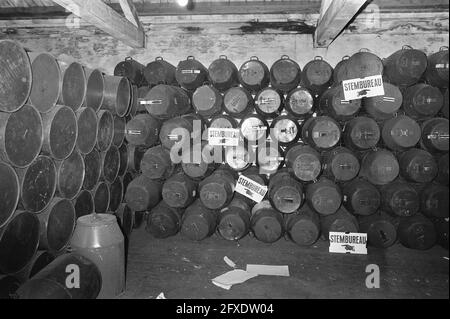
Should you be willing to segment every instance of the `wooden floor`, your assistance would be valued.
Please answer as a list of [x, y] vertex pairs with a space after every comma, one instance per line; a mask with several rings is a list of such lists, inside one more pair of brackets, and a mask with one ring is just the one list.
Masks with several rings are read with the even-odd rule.
[[[227, 298], [231, 299], [250, 298], [270, 299], [337, 298], [449, 298], [449, 270], [448, 251], [438, 246], [426, 252], [407, 249], [398, 244], [387, 250], [369, 249], [369, 254], [365, 256], [328, 254], [328, 243], [320, 241], [312, 247], [302, 248], [284, 239], [272, 245], [266, 245], [248, 236], [238, 243], [228, 242], [216, 236], [199, 243], [191, 242], [179, 235], [165, 240], [154, 239], [142, 228], [134, 231], [131, 237], [129, 250], [127, 278], [127, 290], [120, 298], [152, 299], [163, 293], [167, 299], [216, 299]], [[259, 276], [239, 285], [234, 286], [228, 291], [213, 285], [211, 279], [230, 270], [223, 260], [226, 255], [244, 270], [247, 264], [289, 265], [291, 277], [275, 277]], [[381, 287], [377, 289], [367, 289], [365, 283], [367, 275], [365, 271], [368, 264], [376, 264], [380, 267], [381, 277]]]

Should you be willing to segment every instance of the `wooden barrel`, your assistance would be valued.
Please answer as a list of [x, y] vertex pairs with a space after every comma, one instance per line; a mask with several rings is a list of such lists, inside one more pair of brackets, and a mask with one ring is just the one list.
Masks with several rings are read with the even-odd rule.
[[445, 91], [444, 96], [444, 104], [441, 110], [442, 116], [446, 118], [447, 119], [449, 119], [449, 91], [448, 87]]
[[233, 87], [225, 92], [224, 97], [224, 108], [225, 112], [232, 116], [237, 118], [241, 118], [248, 114], [252, 112], [254, 107], [254, 100], [252, 96], [249, 91], [242, 87]]
[[123, 197], [123, 185], [122, 181], [120, 177], [117, 177], [111, 184], [109, 189], [110, 191], [109, 211], [114, 212], [116, 212], [120, 205], [122, 201]]
[[324, 237], [328, 240], [329, 238], [329, 233], [332, 232], [355, 233], [359, 233], [359, 225], [357, 219], [351, 214], [342, 206], [337, 212], [333, 214], [320, 217], [321, 223], [321, 230]]
[[294, 89], [298, 86], [301, 80], [301, 69], [299, 65], [295, 61], [291, 59], [287, 55], [283, 55], [282, 57], [273, 64], [270, 70], [270, 80], [272, 87], [284, 93], [288, 93]]
[[276, 209], [280, 212], [286, 214], [290, 214], [295, 212], [303, 205], [304, 201], [304, 195], [303, 188], [300, 182], [294, 179], [288, 171], [287, 169], [282, 169], [277, 173], [270, 178], [269, 185], [269, 198], [272, 205]]
[[97, 149], [102, 152], [107, 150], [112, 144], [113, 139], [114, 135], [114, 118], [111, 112], [106, 110], [102, 110], [98, 112], [98, 122], [97, 145]]
[[73, 111], [77, 111], [85, 102], [86, 95], [87, 91], [87, 80], [85, 70], [81, 64], [77, 62], [72, 62], [67, 68], [64, 73], [63, 78], [62, 93], [63, 101], [64, 105], [70, 107]]
[[204, 205], [206, 207], [210, 209], [221, 209], [225, 207], [229, 204], [232, 199], [237, 179], [237, 177], [229, 170], [222, 168], [220, 168], [213, 173], [213, 174], [206, 178], [201, 182], [199, 184], [198, 190], [200, 199]]
[[162, 200], [158, 205], [151, 210], [147, 218], [146, 229], [153, 237], [158, 238], [167, 238], [176, 235], [180, 231], [181, 227], [182, 220], [183, 210], [177, 208], [173, 208], [169, 206]]
[[447, 185], [449, 184], [449, 157], [448, 153], [440, 157], [440, 158], [438, 162], [439, 169], [438, 174], [438, 176], [436, 180], [440, 183]]
[[428, 85], [423, 83], [420, 83], [409, 87], [405, 89], [403, 96], [403, 109], [407, 115], [414, 119], [419, 120], [430, 118], [436, 116], [442, 108], [444, 103], [443, 96], [439, 89]]
[[324, 150], [332, 148], [338, 144], [340, 140], [341, 136], [341, 129], [338, 123], [333, 119], [327, 116], [320, 116], [311, 118], [305, 122], [302, 128], [302, 137], [304, 141], [313, 147], [320, 150]]
[[436, 231], [434, 225], [430, 220], [419, 214], [419, 215], [401, 219], [398, 228], [398, 236], [401, 244], [408, 248], [419, 250], [427, 250], [431, 248], [435, 245], [437, 240], [437, 236]]
[[437, 235], [437, 240], [438, 244], [448, 250], [449, 248], [449, 220], [448, 218], [446, 219], [435, 219], [434, 222], [435, 228]]
[[94, 207], [95, 213], [99, 214], [103, 214], [107, 213], [109, 209], [110, 197], [110, 187], [107, 182], [100, 181], [96, 186], [92, 192], [93, 192], [94, 200]]
[[32, 213], [20, 211], [17, 210], [6, 226], [0, 229], [0, 274], [14, 274], [20, 271], [26, 267], [32, 259], [36, 252], [39, 244], [40, 228], [39, 221], [37, 215]]
[[131, 85], [127, 78], [114, 76], [104, 75], [104, 97], [101, 109], [110, 111], [114, 115], [121, 117], [125, 116], [130, 106], [131, 100]]
[[160, 145], [149, 149], [145, 153], [142, 159], [140, 167], [143, 175], [151, 179], [160, 180], [165, 180], [173, 174], [175, 167], [171, 161], [170, 156], [170, 151], [166, 149]]
[[286, 215], [285, 221], [285, 225], [286, 231], [290, 239], [297, 244], [301, 246], [311, 246], [319, 239], [320, 231], [320, 219], [318, 214], [311, 209], [308, 205], [304, 205], [300, 210], [293, 214]]
[[206, 117], [211, 117], [215, 115], [220, 114], [222, 111], [223, 102], [223, 98], [221, 94], [217, 89], [210, 85], [203, 85], [196, 90], [193, 95], [192, 99], [192, 103], [195, 110], [199, 115]]
[[301, 85], [305, 87], [310, 90], [313, 95], [320, 95], [331, 86], [333, 78], [333, 69], [330, 64], [323, 60], [323, 58], [317, 55], [313, 60], [307, 63], [303, 69], [301, 76]]
[[232, 117], [231, 116], [226, 114], [221, 114], [223, 115], [217, 115], [213, 117], [212, 118], [209, 122], [209, 128], [237, 128], [238, 124], [236, 120]]
[[278, 142], [282, 146], [288, 146], [293, 144], [297, 142], [300, 136], [300, 126], [298, 122], [292, 116], [288, 115], [281, 115], [273, 120], [270, 129], [270, 135], [273, 140]]
[[86, 107], [91, 108], [96, 112], [100, 109], [103, 104], [105, 88], [105, 81], [103, 71], [102, 73], [99, 69], [95, 69], [90, 72], [87, 83], [86, 100]]
[[56, 162], [57, 172], [57, 196], [71, 200], [75, 198], [80, 191], [84, 183], [85, 173], [85, 167], [84, 160], [81, 154], [75, 149], [72, 154], [67, 158], [65, 160]]
[[20, 206], [26, 211], [34, 213], [40, 213], [49, 205], [56, 191], [57, 179], [57, 173], [55, 164], [51, 158], [46, 156], [41, 155], [28, 167], [24, 169], [18, 169], [17, 172], [19, 177], [21, 188], [21, 197]]
[[243, 171], [250, 167], [252, 163], [252, 158], [255, 159], [255, 157], [252, 152], [253, 151], [242, 145], [235, 147], [227, 147], [225, 150], [225, 163], [233, 170], [237, 172]]
[[366, 117], [356, 117], [348, 122], [345, 126], [344, 134], [344, 142], [346, 146], [353, 150], [357, 151], [361, 151], [374, 148], [376, 147], [381, 137], [381, 133], [378, 125], [373, 119]]
[[252, 180], [261, 185], [266, 186], [267, 186], [268, 182], [268, 178], [264, 175], [261, 173], [260, 169], [256, 166], [251, 166], [241, 173], [244, 176]]
[[16, 42], [8, 40], [0, 41], [0, 111], [5, 112], [14, 112], [20, 109], [27, 101], [32, 89], [32, 69], [28, 54], [22, 46]]
[[118, 175], [121, 177], [124, 176], [128, 169], [128, 144], [124, 143], [119, 147], [120, 160], [119, 169]]
[[225, 55], [220, 55], [218, 59], [214, 60], [211, 64], [208, 69], [209, 77], [211, 83], [215, 88], [221, 92], [224, 92], [234, 86], [238, 85], [239, 82], [238, 77], [238, 70], [236, 66], [232, 61], [228, 60]]
[[326, 151], [323, 155], [322, 164], [323, 162], [323, 174], [331, 179], [340, 182], [346, 182], [356, 178], [360, 170], [360, 166], [359, 161], [355, 154], [347, 148], [338, 146], [332, 150]]
[[401, 107], [403, 103], [403, 97], [402, 93], [398, 87], [394, 85], [387, 82], [383, 82], [383, 85], [385, 94], [381, 96], [372, 97], [363, 99], [363, 103], [364, 109], [371, 117], [378, 121], [386, 120], [394, 117]]
[[137, 211], [145, 211], [154, 207], [158, 204], [161, 199], [162, 184], [158, 182], [152, 180], [145, 176], [141, 175], [135, 179], [128, 185], [126, 194], [125, 201], [132, 210]]
[[285, 107], [287, 112], [291, 115], [297, 118], [304, 118], [308, 116], [313, 114], [314, 110], [315, 102], [315, 98], [311, 91], [306, 88], [301, 87], [295, 89], [289, 93], [285, 101]]
[[358, 79], [372, 76], [381, 75], [383, 74], [383, 63], [381, 59], [376, 55], [363, 49], [358, 52], [352, 55], [348, 60], [346, 64], [346, 79]]
[[262, 202], [255, 205], [252, 210], [251, 224], [251, 228], [253, 233], [258, 240], [267, 243], [273, 243], [277, 241], [284, 235], [285, 231], [285, 224], [281, 213], [274, 209], [268, 200]]
[[220, 211], [218, 223], [217, 230], [221, 237], [227, 240], [231, 241], [235, 241], [239, 240], [244, 237], [249, 233], [251, 225], [250, 221], [251, 215], [251, 209], [246, 200], [236, 196], [229, 204], [228, 206]]
[[420, 141], [421, 135], [421, 129], [419, 125], [416, 121], [409, 117], [404, 115], [401, 115], [394, 118], [390, 119], [383, 123], [382, 130], [382, 139], [385, 145], [390, 149], [394, 151], [401, 151], [415, 146]]
[[382, 206], [383, 210], [396, 216], [407, 217], [415, 215], [419, 212], [420, 208], [420, 197], [418, 191], [414, 187], [407, 183], [402, 181], [397, 180], [389, 184], [384, 186], [380, 188], [382, 199]]
[[67, 247], [74, 231], [76, 222], [76, 214], [75, 209], [71, 201], [64, 199], [55, 197], [47, 208], [40, 214], [38, 216], [40, 224], [40, 234], [39, 249], [43, 250], [47, 250], [55, 254], [61, 252]]
[[448, 88], [449, 76], [449, 52], [448, 47], [441, 47], [439, 51], [428, 56], [428, 64], [427, 69], [425, 73], [425, 77], [428, 83], [433, 86], [441, 88]]
[[146, 95], [141, 99], [140, 104], [145, 106], [148, 113], [154, 117], [163, 120], [189, 113], [191, 109], [190, 99], [186, 91], [179, 87], [160, 84], [150, 89]]
[[95, 210], [95, 207], [94, 198], [91, 192], [87, 190], [82, 190], [72, 202], [74, 207], [76, 216], [76, 220], [80, 217], [88, 215], [93, 214]]
[[403, 46], [402, 49], [397, 51], [384, 60], [385, 67], [385, 72], [384, 74], [388, 81], [395, 85], [407, 87], [416, 84], [422, 77], [427, 68], [427, 57], [424, 52], [414, 49], [409, 46]]
[[343, 198], [343, 204], [348, 211], [355, 215], [368, 216], [376, 213], [379, 208], [381, 204], [381, 195], [377, 188], [366, 180], [359, 178], [348, 183], [342, 188]]
[[269, 126], [266, 120], [261, 116], [257, 114], [251, 114], [244, 117], [241, 121], [239, 125], [240, 131], [244, 139], [251, 142], [255, 142], [263, 139], [265, 140], [269, 132], [268, 131]]
[[29, 105], [25, 105], [18, 111], [14, 113], [0, 113], [0, 159], [5, 162], [9, 163], [16, 167], [23, 168], [29, 166], [36, 158], [41, 150], [43, 142], [43, 123], [38, 111], [33, 107]]
[[278, 144], [272, 141], [264, 143], [258, 144], [258, 148], [254, 151], [257, 151], [257, 163], [260, 170], [261, 174], [270, 175], [275, 174], [278, 170], [284, 163], [285, 160], [284, 151]]
[[432, 155], [428, 152], [424, 150], [418, 149], [410, 149], [398, 155], [398, 159], [400, 166], [400, 172], [403, 178], [411, 182], [416, 183], [428, 183], [434, 180], [438, 173], [438, 165], [436, 161]]
[[345, 100], [344, 95], [343, 87], [340, 85], [334, 86], [325, 91], [321, 96], [319, 100], [319, 105], [323, 113], [339, 121], [347, 121], [353, 118], [357, 115], [361, 108], [361, 100]]
[[360, 175], [365, 178], [371, 183], [375, 185], [385, 185], [395, 180], [399, 174], [400, 169], [399, 164], [394, 154], [387, 150], [383, 149], [378, 149], [376, 150], [370, 151], [364, 155], [361, 162], [361, 166]]
[[374, 247], [381, 248], [386, 248], [390, 247], [396, 243], [397, 237], [397, 229], [396, 224], [392, 217], [382, 211], [378, 211], [378, 212], [369, 216], [363, 216], [359, 218], [359, 228], [362, 233], [367, 233], [367, 244]]
[[307, 186], [306, 193], [306, 199], [310, 207], [314, 210], [321, 215], [330, 215], [336, 213], [341, 205], [342, 201], [342, 194], [340, 188], [333, 182], [325, 177], [321, 177], [316, 183], [310, 184]]
[[420, 195], [421, 199], [421, 212], [425, 215], [432, 218], [449, 218], [449, 188], [445, 186], [438, 184], [432, 183], [434, 184], [428, 184], [423, 190]]
[[170, 150], [176, 145], [180, 146], [189, 145], [188, 143], [193, 139], [197, 137], [202, 137], [202, 134], [205, 128], [205, 124], [203, 120], [199, 115], [195, 114], [182, 115], [183, 116], [170, 119], [164, 122], [162, 126], [160, 131], [159, 138], [163, 147]]
[[100, 154], [95, 148], [93, 151], [88, 154], [84, 156], [85, 172], [85, 176], [83, 184], [83, 188], [90, 191], [94, 189], [98, 182], [100, 178], [102, 167], [102, 162]]
[[211, 146], [205, 141], [202, 141], [201, 146], [201, 155], [200, 160], [196, 159], [197, 156], [195, 148], [192, 148], [189, 157], [190, 161], [183, 161], [181, 165], [184, 173], [188, 176], [195, 181], [200, 181], [211, 175], [215, 168], [215, 164], [213, 158], [209, 152], [215, 148]]
[[158, 142], [158, 138], [160, 133], [161, 126], [161, 122], [148, 114], [138, 114], [126, 124], [125, 137], [128, 143], [133, 145], [140, 146], [150, 147], [154, 145]]
[[211, 236], [215, 232], [218, 220], [218, 212], [211, 210], [207, 208], [202, 204], [200, 200], [196, 200], [195, 202], [188, 207], [186, 209], [182, 219], [181, 234], [187, 238], [194, 241], [200, 241], [205, 239]]
[[310, 182], [316, 180], [322, 172], [321, 158], [320, 154], [310, 146], [301, 144], [296, 144], [288, 149], [286, 153], [286, 166], [291, 170], [293, 170], [294, 175], [301, 181], [306, 182]]
[[270, 81], [270, 73], [268, 68], [266, 64], [259, 60], [256, 56], [252, 56], [248, 61], [244, 62], [240, 68], [238, 73], [239, 81], [243, 87], [252, 93], [256, 93], [261, 90], [268, 86]]
[[144, 76], [144, 72], [145, 66], [130, 57], [126, 57], [124, 61], [118, 63], [114, 70], [114, 76], [127, 78], [131, 83], [140, 87], [147, 84]]
[[347, 69], [346, 67], [350, 56], [347, 55], [342, 58], [342, 60], [338, 62], [334, 68], [333, 73], [333, 83], [336, 84], [341, 84], [342, 82], [343, 81], [348, 79], [347, 73]]
[[175, 75], [177, 81], [179, 85], [187, 90], [194, 91], [204, 83], [208, 80], [208, 71], [204, 65], [192, 56], [188, 56], [186, 60], [180, 61], [177, 66]]
[[193, 181], [183, 173], [179, 173], [172, 176], [164, 182], [162, 190], [162, 197], [166, 204], [174, 208], [185, 208], [194, 202], [195, 198], [197, 194], [197, 184]]
[[107, 151], [100, 154], [101, 156], [102, 166], [101, 175], [102, 179], [103, 179], [109, 183], [113, 183], [118, 176], [120, 165], [120, 154], [118, 148], [115, 146], [111, 146]]
[[112, 144], [116, 146], [116, 147], [120, 147], [123, 143], [125, 139], [126, 123], [127, 125], [125, 118], [116, 116], [114, 118], [114, 131]]
[[175, 76], [176, 68], [175, 66], [166, 61], [161, 57], [157, 57], [153, 62], [148, 63], [143, 72], [145, 78], [148, 85], [152, 86], [160, 84], [175, 85], [177, 84]]
[[266, 118], [274, 118], [278, 116], [283, 108], [284, 104], [284, 96], [279, 93], [278, 91], [273, 88], [267, 87], [269, 88], [265, 88], [258, 92], [255, 98], [255, 106], [256, 112]]
[[19, 201], [20, 195], [20, 183], [17, 175], [13, 168], [9, 165], [0, 161], [0, 180], [2, 181], [0, 184], [0, 194], [2, 194], [3, 200], [0, 201], [0, 229], [5, 226], [12, 217]]
[[79, 151], [84, 155], [89, 153], [93, 150], [95, 146], [97, 141], [98, 127], [98, 120], [96, 112], [92, 108], [84, 107], [76, 111], [77, 120], [78, 134], [76, 144]]
[[433, 153], [448, 152], [449, 150], [449, 123], [448, 119], [442, 118], [434, 118], [429, 120], [422, 123], [422, 132], [421, 145], [426, 149]]

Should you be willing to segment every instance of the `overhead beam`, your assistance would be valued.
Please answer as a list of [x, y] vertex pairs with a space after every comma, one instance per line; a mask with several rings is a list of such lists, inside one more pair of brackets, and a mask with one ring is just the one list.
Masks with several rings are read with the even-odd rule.
[[133, 24], [110, 7], [100, 0], [52, 0], [77, 16], [100, 29], [128, 45], [135, 48], [144, 48], [146, 40], [144, 31]]
[[124, 14], [127, 19], [137, 27], [137, 28], [142, 29], [142, 26], [140, 21], [139, 16], [133, 3], [132, 0], [119, 0], [119, 3]]
[[317, 47], [327, 47], [331, 44], [350, 22], [355, 16], [361, 8], [368, 0], [330, 0], [322, 0], [322, 10], [315, 33], [314, 44]]

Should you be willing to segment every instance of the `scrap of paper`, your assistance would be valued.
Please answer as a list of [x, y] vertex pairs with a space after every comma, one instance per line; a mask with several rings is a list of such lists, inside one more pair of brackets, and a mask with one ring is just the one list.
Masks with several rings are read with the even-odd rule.
[[167, 299], [164, 294], [165, 293], [160, 293], [157, 297], [156, 299]]
[[290, 276], [289, 271], [289, 267], [287, 266], [282, 266], [260, 265], [253, 265], [249, 264], [251, 265], [247, 265], [246, 272], [258, 275], [275, 276], [281, 276], [288, 277]]
[[229, 267], [233, 268], [236, 268], [236, 264], [230, 259], [226, 256], [224, 257], [224, 261]]
[[246, 271], [237, 269], [238, 270], [233, 270], [228, 272], [213, 279], [212, 280], [213, 284], [224, 289], [229, 290], [234, 285], [246, 282], [248, 280], [258, 276], [258, 275], [254, 273], [250, 273]]

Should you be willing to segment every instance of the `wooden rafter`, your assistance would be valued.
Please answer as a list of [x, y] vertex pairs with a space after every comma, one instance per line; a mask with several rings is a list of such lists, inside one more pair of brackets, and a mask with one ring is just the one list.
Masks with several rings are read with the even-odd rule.
[[135, 7], [132, 0], [119, 0], [120, 5], [124, 14], [127, 19], [137, 27], [140, 29], [143, 29], [140, 21], [139, 16]]

